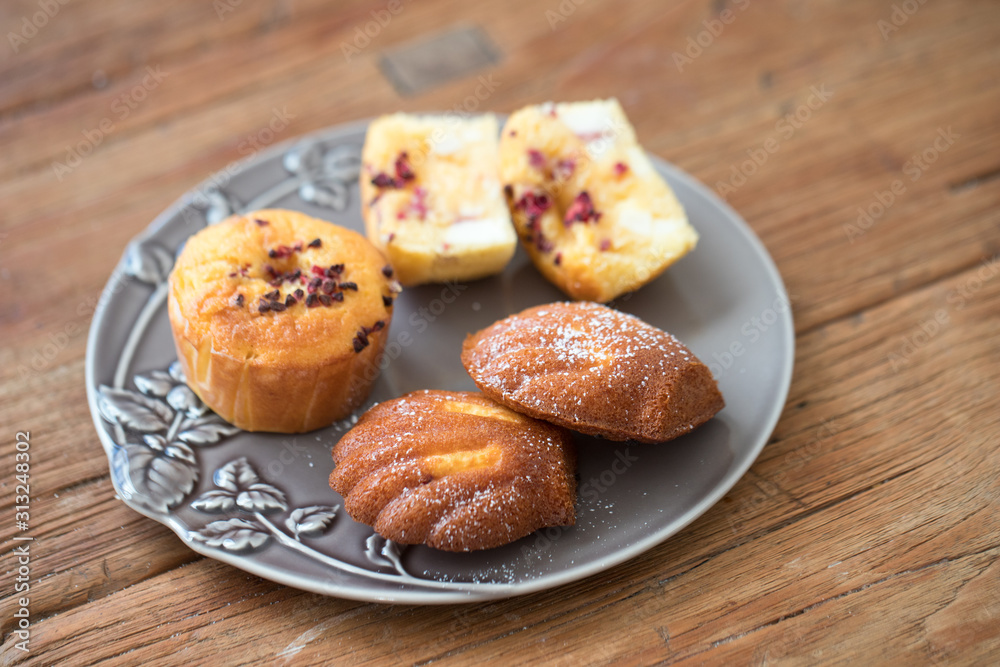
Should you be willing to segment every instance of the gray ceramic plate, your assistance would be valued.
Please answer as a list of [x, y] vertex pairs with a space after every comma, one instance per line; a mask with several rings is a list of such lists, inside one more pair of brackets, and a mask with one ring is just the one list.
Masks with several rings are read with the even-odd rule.
[[[653, 446], [578, 438], [580, 485], [576, 526], [542, 531], [505, 547], [471, 554], [450, 554], [423, 547], [399, 547], [351, 520], [326, 482], [332, 468], [331, 449], [351, 421], [302, 436], [239, 432], [206, 409], [187, 388], [176, 366], [165, 305], [165, 280], [177, 252], [188, 236], [234, 212], [270, 207], [292, 208], [360, 230], [357, 176], [365, 123], [325, 131], [261, 153], [216, 175], [163, 213], [126, 251], [103, 294], [89, 334], [86, 374], [90, 407], [110, 464], [112, 480], [121, 499], [135, 510], [172, 528], [192, 549], [268, 579], [310, 591], [354, 599], [416, 603], [450, 603], [512, 596], [564, 584], [610, 568], [660, 543], [705, 512], [741, 477], [762, 449], [782, 410], [792, 373], [794, 335], [786, 291], [766, 251], [739, 216], [692, 178], [661, 160], [654, 161], [677, 194], [702, 238], [695, 251], [650, 285], [612, 304], [680, 337], [715, 372], [728, 406], [705, 426], [674, 442]], [[527, 307], [565, 298], [536, 271], [521, 250], [502, 275], [468, 284], [426, 286], [407, 290], [398, 299], [387, 350], [389, 361], [365, 407], [420, 388], [470, 390], [475, 388], [459, 361], [463, 336]]]

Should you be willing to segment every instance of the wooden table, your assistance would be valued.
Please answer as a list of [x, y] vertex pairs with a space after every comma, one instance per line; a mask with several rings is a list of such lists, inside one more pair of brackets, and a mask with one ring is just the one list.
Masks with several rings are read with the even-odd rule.
[[[987, 664], [1000, 658], [1000, 398], [1000, 5], [990, 0], [686, 1], [667, 6], [636, 0], [401, 1], [383, 27], [386, 3], [242, 0], [143, 3], [91, 0], [16, 0], [0, 5], [6, 43], [0, 50], [0, 276], [2, 495], [4, 664], [431, 663], [821, 663], [830, 662]], [[310, 594], [265, 581], [190, 551], [168, 530], [116, 501], [87, 405], [83, 378], [86, 331], [99, 293], [128, 241], [183, 192], [244, 154], [277, 110], [290, 118], [275, 140], [393, 110], [453, 109], [472, 94], [482, 75], [496, 84], [481, 107], [507, 112], [527, 103], [615, 95], [622, 101], [646, 146], [724, 194], [770, 249], [792, 296], [797, 337], [795, 377], [781, 421], [757, 463], [724, 499], [680, 534], [626, 564], [562, 588], [493, 603], [440, 607], [368, 604]], [[496, 62], [401, 94], [381, 57], [399, 46], [457, 27], [480, 28]], [[31, 431], [30, 653], [16, 649], [14, 458], [17, 431]]]

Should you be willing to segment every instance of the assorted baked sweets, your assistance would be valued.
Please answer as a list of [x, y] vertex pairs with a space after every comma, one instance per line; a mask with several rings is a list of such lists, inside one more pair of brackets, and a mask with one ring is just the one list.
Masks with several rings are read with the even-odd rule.
[[698, 238], [676, 197], [637, 142], [635, 133], [616, 99], [587, 102], [530, 106], [513, 113], [504, 127], [500, 143], [501, 177], [519, 236], [527, 252], [542, 274], [573, 299], [606, 302], [650, 282], [694, 247]]
[[575, 521], [575, 460], [569, 432], [502, 407], [477, 392], [452, 392], [422, 390], [370, 408], [332, 450], [336, 467], [330, 477], [330, 486], [344, 497], [344, 507], [354, 520], [371, 526], [382, 536], [403, 544], [423, 544], [446, 551], [468, 551], [502, 546], [543, 527], [572, 525]]
[[264, 210], [231, 218], [204, 229], [188, 239], [169, 277], [168, 313], [180, 361], [189, 384], [202, 400], [227, 421], [249, 431], [303, 432], [322, 427], [348, 415], [364, 401], [378, 373], [378, 360], [386, 340], [395, 295], [399, 289], [386, 258], [359, 233], [292, 211]]
[[492, 399], [516, 411], [579, 431], [615, 440], [633, 439], [644, 442], [662, 442], [681, 436], [705, 422], [725, 406], [710, 370], [673, 336], [631, 316], [593, 302], [557, 303], [534, 307], [500, 321], [465, 339], [461, 360], [478, 387]]
[[492, 113], [463, 119], [454, 115], [423, 116], [399, 113], [378, 118], [370, 124], [362, 153], [361, 189], [362, 207], [368, 239], [387, 254], [403, 285], [481, 278], [502, 271], [515, 252], [516, 238], [498, 174], [498, 126]]

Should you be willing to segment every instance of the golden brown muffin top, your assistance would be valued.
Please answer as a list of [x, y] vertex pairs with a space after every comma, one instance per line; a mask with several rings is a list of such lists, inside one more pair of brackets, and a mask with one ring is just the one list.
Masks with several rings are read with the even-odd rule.
[[296, 212], [281, 210], [264, 210], [236, 216], [204, 229], [189, 238], [170, 275], [170, 301], [185, 323], [184, 337], [197, 344], [208, 339], [216, 352], [262, 365], [278, 363], [293, 367], [307, 367], [367, 346], [368, 332], [386, 327], [390, 320], [392, 299], [398, 290], [385, 257], [359, 233]]

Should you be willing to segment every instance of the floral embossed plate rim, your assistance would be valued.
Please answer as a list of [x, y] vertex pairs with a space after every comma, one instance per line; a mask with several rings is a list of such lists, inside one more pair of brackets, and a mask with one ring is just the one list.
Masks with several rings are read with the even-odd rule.
[[[561, 585], [612, 567], [661, 543], [709, 509], [742, 476], [759, 454], [779, 417], [791, 379], [794, 337], [787, 293], [768, 253], [740, 217], [697, 181], [659, 159], [653, 161], [673, 187], [701, 236], [697, 249], [652, 284], [612, 304], [676, 335], [716, 371], [728, 407], [708, 424], [671, 444], [648, 446], [577, 437], [581, 478], [577, 525], [570, 529], [548, 529], [503, 548], [469, 554], [449, 554], [422, 547], [401, 548], [353, 522], [341, 509], [341, 499], [327, 487], [331, 449], [350, 421], [304, 436], [244, 433], [220, 420], [187, 389], [177, 366], [165, 311], [166, 276], [185, 238], [232, 212], [275, 206], [295, 209], [361, 230], [356, 178], [366, 122], [332, 128], [281, 144], [233, 165], [183, 196], [129, 245], [103, 293], [91, 327], [86, 362], [87, 397], [119, 497], [133, 509], [168, 526], [195, 551], [269, 579], [309, 591], [362, 600], [436, 604], [507, 597]], [[529, 306], [565, 298], [543, 279], [520, 250], [502, 275], [474, 283], [426, 286], [404, 291], [397, 303], [387, 349], [388, 363], [364, 408], [419, 388], [474, 390], [457, 357], [463, 335]]]

